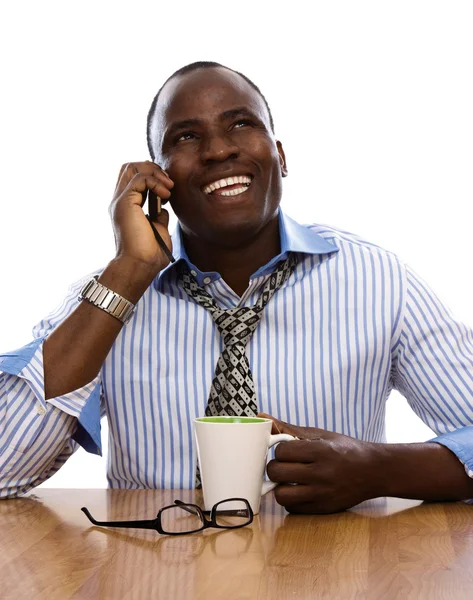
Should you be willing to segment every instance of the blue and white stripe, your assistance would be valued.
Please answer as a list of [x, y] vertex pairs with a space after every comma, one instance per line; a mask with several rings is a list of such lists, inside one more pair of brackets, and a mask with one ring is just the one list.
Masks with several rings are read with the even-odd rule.
[[[424, 282], [392, 254], [349, 233], [322, 226], [301, 226], [280, 213], [281, 254], [254, 274], [245, 293], [240, 299], [216, 273], [203, 273], [189, 263], [197, 278], [222, 308], [253, 305], [276, 262], [291, 252], [297, 253], [298, 265], [288, 282], [275, 294], [247, 348], [260, 410], [292, 423], [323, 428], [374, 442], [385, 442], [385, 405], [392, 388], [401, 390], [416, 413], [464, 463], [469, 473], [473, 468], [473, 368], [473, 332], [455, 320]], [[176, 266], [169, 265], [151, 285], [138, 304], [133, 319], [122, 329], [98, 377], [80, 390], [44, 402], [42, 374], [42, 339], [77, 306], [77, 295], [83, 280], [72, 287], [64, 303], [35, 329], [35, 341], [21, 350], [0, 357], [0, 496], [19, 495], [56, 472], [80, 442], [88, 451], [99, 452], [99, 408], [108, 416], [110, 430], [108, 476], [111, 488], [192, 488], [196, 459], [191, 420], [204, 414], [216, 362], [223, 345], [209, 312], [196, 304], [178, 287]], [[189, 262], [178, 234], [173, 240], [175, 257]]]

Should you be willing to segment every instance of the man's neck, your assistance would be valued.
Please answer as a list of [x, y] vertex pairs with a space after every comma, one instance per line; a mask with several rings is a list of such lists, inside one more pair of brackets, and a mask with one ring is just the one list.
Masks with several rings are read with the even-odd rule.
[[250, 276], [273, 258], [280, 253], [280, 238], [278, 217], [270, 221], [258, 234], [255, 238], [250, 240], [241, 246], [229, 247], [213, 244], [203, 240], [183, 235], [183, 239], [189, 259], [203, 272], [214, 271], [219, 273], [225, 281], [239, 296], [243, 295], [249, 284]]

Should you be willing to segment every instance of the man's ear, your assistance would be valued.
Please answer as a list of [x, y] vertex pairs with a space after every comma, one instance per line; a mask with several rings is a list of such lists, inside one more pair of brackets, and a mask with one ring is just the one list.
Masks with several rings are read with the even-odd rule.
[[276, 141], [277, 146], [279, 155], [281, 172], [282, 176], [285, 177], [288, 175], [288, 171], [287, 166], [285, 155], [282, 145], [281, 141]]

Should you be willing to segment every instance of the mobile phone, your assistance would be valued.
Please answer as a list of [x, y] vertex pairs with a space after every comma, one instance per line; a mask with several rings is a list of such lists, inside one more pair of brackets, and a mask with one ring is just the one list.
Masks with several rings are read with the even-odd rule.
[[158, 216], [161, 212], [161, 206], [162, 202], [160, 197], [158, 197], [155, 193], [148, 190], [148, 193], [145, 192], [145, 197], [143, 205], [146, 201], [146, 194], [148, 199], [148, 213], [146, 216], [149, 222], [154, 234], [156, 240], [163, 250], [167, 256], [171, 263], [176, 261], [165, 244], [162, 238], [154, 226], [152, 221], [156, 221]]
[[148, 206], [149, 214], [152, 220], [156, 220], [157, 216], [161, 213], [162, 205], [168, 202], [167, 200], [163, 200], [152, 191], [148, 191]]
[[148, 190], [148, 209], [150, 218], [155, 222], [157, 218], [161, 211], [161, 201], [159, 197], [153, 192]]

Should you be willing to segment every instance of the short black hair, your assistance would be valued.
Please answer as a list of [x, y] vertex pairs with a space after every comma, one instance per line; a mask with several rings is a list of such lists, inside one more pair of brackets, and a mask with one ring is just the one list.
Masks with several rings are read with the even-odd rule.
[[269, 104], [257, 85], [241, 72], [234, 70], [219, 63], [210, 61], [198, 61], [186, 65], [177, 70], [166, 80], [158, 91], [153, 100], [147, 116], [147, 142], [150, 155], [154, 161], [155, 158], [151, 141], [151, 125], [152, 121], [160, 94], [167, 82], [176, 77], [198, 69], [220, 67], [230, 70], [243, 78], [261, 97], [268, 111], [271, 129], [274, 134], [274, 123]]

